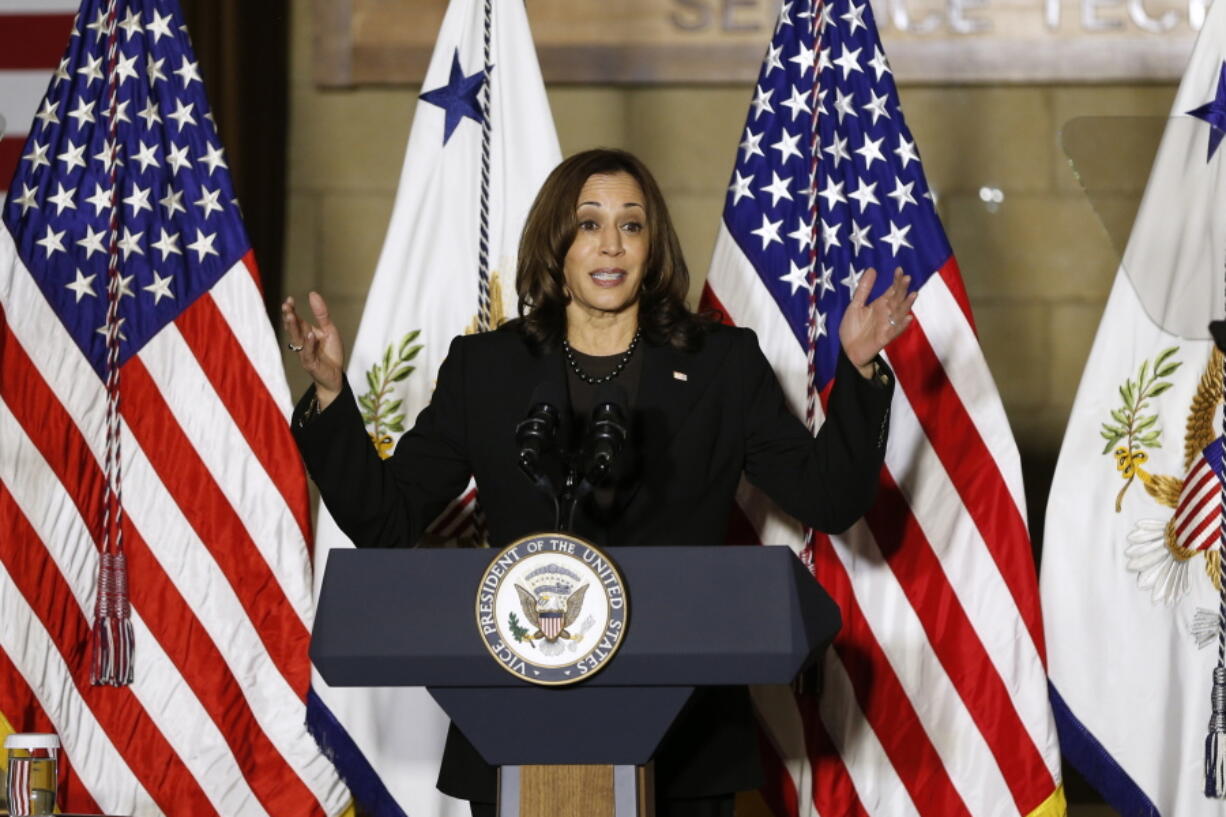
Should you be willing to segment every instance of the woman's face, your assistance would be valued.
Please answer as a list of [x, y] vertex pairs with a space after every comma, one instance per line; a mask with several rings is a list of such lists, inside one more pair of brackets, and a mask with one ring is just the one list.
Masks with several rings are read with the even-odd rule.
[[638, 182], [626, 172], [589, 176], [579, 194], [576, 213], [578, 225], [575, 237], [564, 259], [564, 278], [570, 301], [567, 307], [568, 320], [620, 313], [630, 309], [637, 311], [639, 293], [650, 245], [645, 198]]

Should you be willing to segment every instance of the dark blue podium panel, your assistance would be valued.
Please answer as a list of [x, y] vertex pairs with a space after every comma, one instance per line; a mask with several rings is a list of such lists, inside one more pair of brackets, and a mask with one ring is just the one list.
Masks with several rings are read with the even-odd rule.
[[490, 765], [570, 765], [579, 764], [646, 765], [691, 694], [694, 687], [638, 687], [581, 685], [569, 687], [543, 687], [526, 684], [515, 688], [479, 688], [429, 687], [429, 692]]
[[[606, 668], [580, 683], [583, 687], [692, 686], [787, 683], [821, 655], [842, 624], [837, 607], [787, 547], [609, 547], [606, 552], [619, 568], [628, 589], [629, 619], [621, 649]], [[328, 684], [335, 686], [534, 687], [502, 669], [482, 643], [476, 627], [475, 600], [481, 574], [497, 552], [492, 550], [395, 549], [330, 551], [311, 643], [311, 658]]]

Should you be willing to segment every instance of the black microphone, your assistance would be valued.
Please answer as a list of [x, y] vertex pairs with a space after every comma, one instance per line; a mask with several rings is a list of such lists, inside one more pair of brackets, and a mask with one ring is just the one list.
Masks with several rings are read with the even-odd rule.
[[552, 380], [546, 380], [537, 385], [533, 393], [527, 417], [516, 426], [516, 441], [519, 451], [519, 463], [532, 480], [537, 481], [536, 466], [542, 454], [552, 446], [557, 431], [560, 415], [560, 408], [567, 403], [560, 384]]
[[588, 480], [594, 487], [604, 480], [621, 450], [627, 437], [627, 395], [624, 388], [615, 383], [604, 383], [597, 387], [590, 428], [586, 474]]

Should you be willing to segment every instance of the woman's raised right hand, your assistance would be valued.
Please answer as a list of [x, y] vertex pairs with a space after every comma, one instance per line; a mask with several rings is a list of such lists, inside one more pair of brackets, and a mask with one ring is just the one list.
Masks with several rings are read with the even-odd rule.
[[320, 408], [326, 408], [339, 394], [343, 387], [344, 359], [343, 343], [336, 327], [329, 319], [327, 304], [321, 295], [313, 291], [308, 296], [310, 307], [316, 322], [314, 326], [297, 315], [293, 297], [287, 297], [281, 308], [283, 325], [291, 350], [295, 352], [303, 368], [313, 379]]

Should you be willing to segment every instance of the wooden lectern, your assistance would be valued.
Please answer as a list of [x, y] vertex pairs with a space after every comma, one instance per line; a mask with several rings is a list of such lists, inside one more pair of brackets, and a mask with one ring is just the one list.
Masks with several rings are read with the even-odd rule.
[[329, 556], [312, 638], [310, 656], [324, 679], [332, 686], [424, 686], [488, 762], [500, 767], [498, 817], [649, 817], [652, 813], [651, 756], [697, 685], [786, 684], [821, 657], [842, 623], [837, 607], [787, 547], [700, 547], [607, 548], [626, 582], [630, 601], [629, 623], [621, 649], [604, 670], [572, 687], [540, 687], [515, 678], [501, 668], [479, 639], [473, 609], [479, 578], [496, 551], [443, 549], [333, 550]]

